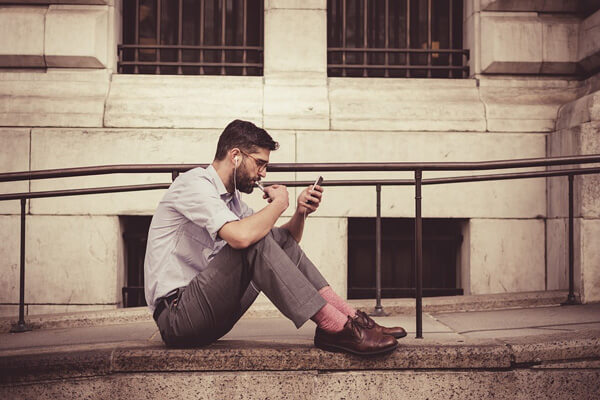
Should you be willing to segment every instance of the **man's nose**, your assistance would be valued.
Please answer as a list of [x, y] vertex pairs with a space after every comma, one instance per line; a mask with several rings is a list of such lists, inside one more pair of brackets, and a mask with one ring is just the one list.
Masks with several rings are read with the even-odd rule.
[[261, 178], [265, 178], [266, 176], [266, 169], [264, 170], [259, 171], [259, 173], [258, 173]]

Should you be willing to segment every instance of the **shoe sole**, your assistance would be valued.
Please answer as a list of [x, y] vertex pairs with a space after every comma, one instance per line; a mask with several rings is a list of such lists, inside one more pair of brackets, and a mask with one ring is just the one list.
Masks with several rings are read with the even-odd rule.
[[393, 351], [397, 349], [398, 345], [397, 343], [391, 347], [376, 350], [368, 352], [361, 352], [348, 348], [340, 346], [324, 344], [319, 343], [319, 344], [315, 343], [316, 347], [326, 351], [335, 352], [343, 352], [350, 353], [355, 355], [364, 356], [378, 355], [388, 353]]

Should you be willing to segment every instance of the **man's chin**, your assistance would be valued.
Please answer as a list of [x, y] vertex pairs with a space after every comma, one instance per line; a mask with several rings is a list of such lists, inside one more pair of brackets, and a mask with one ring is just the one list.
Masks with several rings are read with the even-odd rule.
[[254, 186], [250, 186], [248, 187], [238, 188], [238, 190], [242, 192], [247, 194], [251, 194], [253, 192], [254, 188]]

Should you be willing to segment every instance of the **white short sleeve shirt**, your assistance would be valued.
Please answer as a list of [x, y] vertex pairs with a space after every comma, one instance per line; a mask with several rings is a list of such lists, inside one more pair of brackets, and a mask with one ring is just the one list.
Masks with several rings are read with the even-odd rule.
[[216, 235], [221, 227], [228, 222], [238, 220], [252, 215], [253, 211], [241, 200], [239, 190], [232, 194], [228, 192], [212, 165], [207, 168], [196, 168], [180, 175], [172, 184], [158, 206], [152, 220], [148, 234], [144, 269], [145, 295], [148, 306], [153, 312], [156, 299], [179, 287], [187, 286], [194, 277], [207, 266], [212, 259], [227, 243]]

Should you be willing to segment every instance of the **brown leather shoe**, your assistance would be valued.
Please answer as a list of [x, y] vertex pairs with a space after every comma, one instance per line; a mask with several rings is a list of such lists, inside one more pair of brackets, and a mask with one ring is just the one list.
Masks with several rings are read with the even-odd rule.
[[356, 317], [355, 317], [358, 323], [367, 329], [371, 330], [375, 330], [385, 335], [390, 335], [397, 339], [407, 336], [407, 332], [401, 327], [384, 327], [378, 324], [372, 319], [363, 311], [357, 310]]
[[315, 346], [323, 350], [336, 352], [343, 351], [358, 355], [372, 355], [390, 352], [396, 349], [398, 345], [397, 341], [391, 336], [381, 334], [379, 331], [372, 329], [367, 329], [362, 326], [354, 319], [349, 317], [342, 331], [337, 333], [329, 333], [317, 327], [315, 334], [314, 341]]

